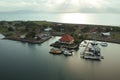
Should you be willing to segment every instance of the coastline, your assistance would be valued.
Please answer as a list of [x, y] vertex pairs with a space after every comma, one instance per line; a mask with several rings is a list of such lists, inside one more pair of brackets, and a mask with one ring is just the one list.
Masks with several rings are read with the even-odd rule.
[[[31, 40], [23, 39], [18, 38], [20, 39], [15, 38], [5, 37], [6, 38], [2, 38], [4, 39], [17, 41], [30, 43], [33, 44], [41, 44], [46, 41], [50, 39], [51, 37], [46, 38], [48, 39], [36, 41], [34, 40], [35, 41]], [[120, 44], [120, 41], [118, 40], [106, 40], [106, 42], [114, 43], [119, 44]], [[96, 41], [100, 41], [104, 42], [104, 40], [102, 39], [96, 39]], [[87, 38], [84, 40], [95, 40], [93, 39], [87, 39]], [[60, 36], [59, 34], [58, 36]]]
[[50, 39], [51, 37], [51, 36], [47, 38], [46, 39], [37, 41], [38, 40], [30, 40], [26, 39], [16, 38], [6, 37], [2, 39], [4, 39], [16, 41], [25, 42], [33, 44], [41, 44], [46, 41]]
[[[101, 39], [96, 39], [96, 41], [108, 42], [113, 43], [120, 44], [120, 41], [114, 40], [107, 40], [105, 41]], [[86, 39], [89, 40], [95, 40], [93, 39]]]
[[[42, 21], [0, 21], [1, 25], [0, 23], [0, 33], [6, 36], [2, 39], [14, 40], [17, 41], [26, 42], [34, 44], [40, 44], [51, 38], [52, 37], [48, 37], [48, 38], [44, 40], [41, 36], [45, 37], [44, 36], [43, 34], [45, 33], [46, 34], [44, 35], [49, 34], [52, 36], [61, 36], [65, 34], [69, 34], [73, 36], [76, 40], [80, 42], [84, 40], [94, 40], [95, 36], [97, 41], [102, 41], [107, 42], [116, 43], [120, 44], [120, 27], [116, 26], [99, 25], [91, 24], [75, 24], [54, 22]], [[110, 32], [111, 33], [110, 36], [105, 37], [100, 34], [104, 33], [106, 32]], [[32, 36], [35, 36], [36, 35], [41, 38], [37, 40], [36, 40], [33, 38], [31, 39]], [[25, 35], [26, 33], [28, 37], [26, 38], [20, 38], [20, 36]], [[93, 33], [93, 31], [96, 31], [96, 37]], [[52, 30], [48, 31], [44, 31], [46, 30], [50, 28]]]

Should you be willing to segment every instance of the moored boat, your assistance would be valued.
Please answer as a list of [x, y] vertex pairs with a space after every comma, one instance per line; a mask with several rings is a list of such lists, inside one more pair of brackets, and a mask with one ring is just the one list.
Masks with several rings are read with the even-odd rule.
[[82, 55], [83, 58], [86, 59], [96, 60], [100, 60], [104, 57], [101, 56], [100, 47], [99, 49], [98, 45], [90, 45], [89, 47], [89, 43], [85, 50], [83, 54]]
[[107, 47], [109, 45], [105, 42], [102, 42], [100, 45], [104, 47]]
[[58, 48], [52, 48], [50, 51], [50, 53], [55, 54], [62, 54], [62, 51]]
[[99, 44], [95, 41], [94, 41], [90, 43], [92, 44], [90, 45], [94, 45], [92, 46], [97, 45]]
[[65, 56], [72, 56], [73, 55], [72, 51], [66, 50], [64, 50], [63, 53]]
[[85, 52], [85, 53], [83, 57], [83, 58], [87, 59], [96, 60], [100, 60], [102, 57], [100, 55], [96, 55], [91, 52]]

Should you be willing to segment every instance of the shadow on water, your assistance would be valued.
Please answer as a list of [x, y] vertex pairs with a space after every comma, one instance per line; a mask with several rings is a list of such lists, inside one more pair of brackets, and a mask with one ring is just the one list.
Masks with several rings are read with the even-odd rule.
[[54, 54], [49, 52], [49, 54], [53, 55], [54, 56], [59, 56], [63, 54]]
[[84, 59], [85, 61], [94, 62], [101, 62], [101, 60], [97, 60], [89, 59]]
[[31, 49], [35, 49], [36, 45], [37, 44], [32, 44], [28, 43], [28, 47]]

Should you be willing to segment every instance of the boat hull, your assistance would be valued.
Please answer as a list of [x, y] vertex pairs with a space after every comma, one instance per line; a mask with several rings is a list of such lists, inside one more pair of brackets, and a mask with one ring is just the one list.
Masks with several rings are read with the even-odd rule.
[[62, 51], [61, 50], [52, 48], [50, 51], [51, 54], [62, 54]]
[[62, 53], [66, 56], [72, 56], [73, 55], [71, 51], [65, 51]]
[[100, 57], [96, 56], [83, 56], [84, 59], [88, 59], [95, 60], [100, 60], [101, 59], [101, 55]]

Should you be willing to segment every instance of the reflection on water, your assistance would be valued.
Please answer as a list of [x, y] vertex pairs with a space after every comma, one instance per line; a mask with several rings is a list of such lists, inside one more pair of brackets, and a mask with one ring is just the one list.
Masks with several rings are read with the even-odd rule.
[[63, 13], [65, 14], [61, 14], [60, 17], [60, 21], [64, 23], [71, 23], [86, 24], [91, 24], [106, 25], [115, 25], [119, 26], [120, 25], [118, 21], [119, 21], [120, 15], [118, 14], [91, 14], [93, 13], [89, 14], [75, 13]]
[[82, 80], [119, 80], [120, 78], [119, 73], [120, 75], [120, 61], [119, 63], [120, 57], [119, 51], [120, 53], [120, 44], [108, 43], [108, 47], [101, 47], [101, 52], [104, 57], [104, 59], [100, 61], [95, 61], [87, 60], [80, 58], [80, 52], [82, 49], [82, 47], [80, 47], [80, 50], [75, 52], [73, 56], [66, 57], [63, 55], [56, 55], [56, 56], [49, 53], [49, 51], [51, 48], [49, 45], [59, 39], [61, 37], [52, 37], [51, 39], [45, 42], [41, 45], [24, 44], [20, 42], [7, 40], [0, 40], [0, 72], [0, 80], [10, 80], [8, 79], [15, 80], [35, 80], [33, 79], [40, 80]]
[[60, 18], [62, 19], [60, 20], [66, 23], [81, 23], [85, 24], [86, 22], [90, 22], [90, 20], [93, 20], [89, 17], [91, 16], [87, 16], [83, 14], [77, 13], [72, 13], [68, 14], [62, 14]]

